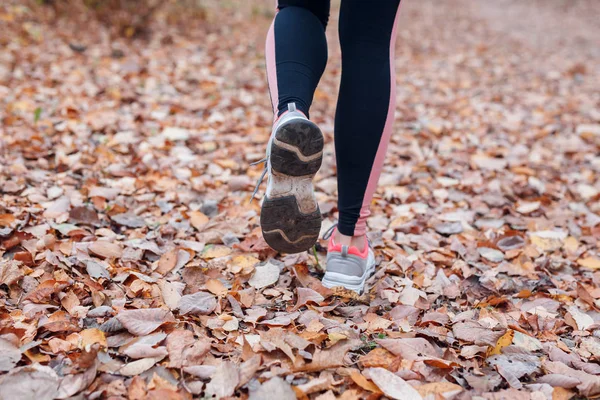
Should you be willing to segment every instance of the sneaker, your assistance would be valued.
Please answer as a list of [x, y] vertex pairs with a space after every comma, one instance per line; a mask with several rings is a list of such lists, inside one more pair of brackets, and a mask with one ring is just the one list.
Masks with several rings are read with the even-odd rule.
[[331, 231], [328, 246], [328, 250], [326, 262], [326, 271], [321, 283], [326, 287], [330, 288], [340, 286], [356, 292], [360, 294], [363, 292], [366, 280], [374, 273], [376, 265], [374, 254], [369, 242], [362, 252], [355, 247], [335, 243], [334, 236]]
[[317, 241], [321, 226], [321, 213], [315, 197], [312, 181], [322, 162], [324, 139], [318, 126], [306, 118], [304, 114], [296, 110], [295, 103], [290, 103], [286, 112], [275, 122], [272, 134], [267, 147], [265, 170], [255, 190], [256, 192], [265, 174], [268, 176], [268, 183], [261, 210], [260, 222], [264, 240], [275, 250], [286, 253], [297, 253], [310, 249]]

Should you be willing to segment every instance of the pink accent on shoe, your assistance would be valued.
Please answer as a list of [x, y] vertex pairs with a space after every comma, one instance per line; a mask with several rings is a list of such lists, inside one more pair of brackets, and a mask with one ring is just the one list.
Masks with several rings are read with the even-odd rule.
[[369, 178], [367, 188], [365, 192], [359, 218], [355, 226], [354, 235], [357, 236], [366, 234], [366, 223], [367, 219], [370, 215], [370, 204], [376, 188], [384, 163], [388, 145], [392, 132], [394, 118], [396, 99], [396, 91], [395, 68], [394, 64], [395, 60], [395, 47], [400, 6], [399, 6], [395, 17], [393, 30], [391, 34], [390, 49], [390, 98], [387, 116], [382, 135]]
[[[358, 250], [358, 248], [354, 246], [348, 247], [348, 253], [365, 259], [368, 257], [369, 246], [366, 243], [365, 248], [362, 252]], [[341, 253], [343, 245], [341, 244], [336, 244], [334, 240], [335, 230], [330, 239], [328, 245], [328, 252], [337, 252]]]
[[274, 19], [267, 34], [265, 50], [267, 73], [269, 87], [274, 115], [274, 119], [277, 119], [278, 111], [278, 102], [279, 104], [278, 93], [277, 74], [276, 67], [275, 48], [274, 27], [275, 21]]

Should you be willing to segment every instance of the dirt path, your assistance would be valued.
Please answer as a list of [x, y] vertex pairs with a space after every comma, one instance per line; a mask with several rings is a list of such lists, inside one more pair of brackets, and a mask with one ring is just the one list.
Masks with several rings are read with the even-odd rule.
[[[187, 10], [206, 19], [168, 26], [176, 11], [161, 8], [146, 39], [124, 40], [82, 13], [59, 19], [45, 6], [10, 0], [0, 7], [0, 399], [35, 398], [151, 399], [224, 398], [376, 399], [382, 395], [402, 399], [568, 399], [600, 395], [600, 301], [600, 179], [600, 20], [595, 0], [479, 0], [406, 0], [402, 7], [396, 60], [398, 93], [395, 132], [370, 221], [371, 237], [381, 264], [363, 297], [320, 286], [325, 241], [314, 254], [280, 256], [267, 249], [258, 229], [259, 203], [247, 203], [261, 168], [248, 165], [262, 157], [271, 122], [263, 59], [263, 38], [273, 14], [265, 5], [238, 1], [205, 1], [202, 8]], [[340, 62], [334, 11], [329, 31], [330, 61], [317, 93], [312, 116], [327, 135], [326, 159], [316, 182], [326, 230], [336, 219], [336, 186], [332, 134]]]

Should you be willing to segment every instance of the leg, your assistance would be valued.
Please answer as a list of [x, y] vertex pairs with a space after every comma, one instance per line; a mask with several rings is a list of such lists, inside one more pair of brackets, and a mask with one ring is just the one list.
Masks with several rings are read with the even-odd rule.
[[363, 248], [366, 229], [366, 220], [370, 213], [369, 208], [384, 161], [386, 149], [392, 132], [395, 104], [394, 48], [396, 34], [395, 30], [400, 0], [380, 0], [376, 1], [342, 0], [339, 23], [340, 39], [342, 54], [342, 75], [335, 121], [335, 142], [338, 176], [339, 234], [348, 237], [359, 237]]
[[329, 0], [278, 0], [278, 12], [268, 32], [266, 46], [267, 71], [271, 97], [274, 113], [276, 118], [286, 110], [289, 103], [296, 103], [296, 108], [307, 116], [313, 99], [314, 92], [326, 66], [327, 58], [327, 44], [325, 34], [325, 30], [329, 15]]
[[264, 239], [273, 248], [281, 252], [296, 253], [309, 249], [317, 241], [321, 225], [321, 214], [314, 193], [312, 181], [322, 162], [323, 136], [319, 128], [307, 118], [314, 92], [324, 70], [327, 59], [327, 45], [325, 37], [325, 29], [329, 13], [329, 0], [279, 0], [279, 11], [272, 25], [267, 38], [267, 68], [269, 84], [275, 117], [272, 133], [267, 147], [266, 168], [263, 174], [268, 176], [267, 187], [261, 209], [260, 222]]

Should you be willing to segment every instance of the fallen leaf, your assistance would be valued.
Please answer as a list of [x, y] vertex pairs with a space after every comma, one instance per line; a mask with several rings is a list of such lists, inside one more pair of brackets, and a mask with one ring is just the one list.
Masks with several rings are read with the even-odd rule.
[[296, 400], [297, 398], [295, 393], [289, 384], [279, 377], [274, 377], [260, 385], [259, 389], [252, 390], [250, 391], [249, 400], [262, 400], [270, 398], [280, 400]]
[[140, 374], [148, 370], [154, 366], [154, 365], [165, 357], [157, 357], [155, 358], [146, 358], [134, 361], [124, 365], [124, 366], [119, 369], [118, 373], [124, 376], [135, 376]]
[[0, 400], [52, 400], [58, 395], [59, 379], [56, 373], [50, 367], [33, 364], [34, 365], [17, 368], [0, 377]]
[[371, 392], [378, 393], [382, 393], [380, 389], [372, 382], [366, 379], [359, 371], [355, 370], [353, 370], [350, 374], [350, 378], [359, 386], [363, 389]]
[[179, 302], [178, 309], [182, 315], [190, 314], [195, 315], [207, 315], [213, 312], [217, 305], [217, 300], [215, 296], [209, 293], [200, 291], [193, 294], [182, 296]]
[[209, 397], [221, 399], [222, 398], [232, 396], [240, 380], [240, 377], [238, 367], [232, 362], [223, 361], [218, 364], [211, 378], [211, 380], [206, 387], [206, 395]]
[[8, 371], [12, 370], [15, 365], [20, 361], [21, 357], [21, 352], [17, 346], [7, 340], [0, 337], [0, 371]]
[[393, 399], [400, 400], [421, 400], [423, 399], [419, 392], [398, 376], [383, 368], [372, 368], [367, 370], [370, 377], [380, 390], [387, 396]]
[[190, 222], [193, 227], [198, 231], [202, 231], [203, 229], [209, 221], [209, 219], [206, 215], [199, 211], [190, 211], [192, 212], [188, 212], [188, 214], [190, 218]]
[[116, 317], [119, 322], [131, 333], [138, 336], [146, 335], [152, 332], [164, 323], [175, 321], [171, 311], [157, 308], [150, 308], [152, 309], [123, 310], [118, 313]]
[[415, 388], [423, 398], [427, 398], [427, 396], [433, 396], [436, 398], [440, 397], [443, 399], [450, 399], [456, 396], [464, 390], [461, 386], [449, 382], [443, 382], [428, 383]]
[[593, 257], [588, 257], [577, 260], [577, 263], [581, 266], [589, 269], [596, 270], [600, 269], [600, 259]]
[[452, 330], [456, 339], [471, 343], [478, 345], [482, 345], [495, 346], [500, 338], [505, 332], [505, 330], [494, 331], [482, 326], [478, 322], [472, 321], [455, 323]]
[[275, 284], [278, 280], [280, 275], [280, 270], [278, 266], [270, 262], [263, 265], [259, 265], [255, 267], [255, 272], [248, 282], [250, 286], [259, 289]]
[[120, 258], [124, 252], [120, 244], [103, 241], [96, 241], [89, 245], [89, 249], [91, 252], [104, 258]]
[[216, 279], [210, 279], [206, 281], [205, 286], [207, 290], [215, 295], [222, 297], [226, 296], [228, 291], [228, 290], [223, 283]]

